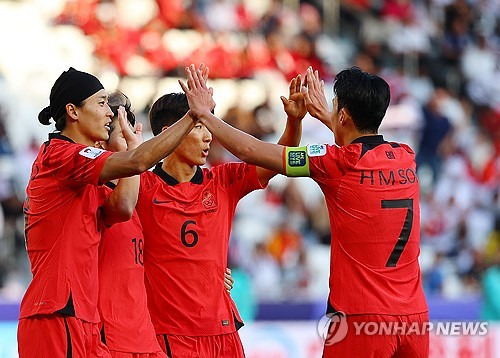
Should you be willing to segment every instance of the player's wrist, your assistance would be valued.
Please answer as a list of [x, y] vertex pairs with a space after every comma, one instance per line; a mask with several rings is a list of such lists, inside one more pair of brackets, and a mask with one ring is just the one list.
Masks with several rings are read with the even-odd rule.
[[324, 108], [320, 110], [315, 117], [319, 120], [324, 123], [330, 121], [330, 116], [331, 114], [329, 110]]
[[188, 118], [189, 118], [194, 122], [195, 122], [199, 119], [198, 118], [192, 110], [189, 110], [187, 113]]
[[134, 150], [142, 143], [136, 139], [132, 140], [130, 139], [131, 140], [126, 140], [127, 147], [127, 151]]
[[209, 109], [205, 109], [203, 110], [197, 111], [196, 115], [197, 119], [203, 121], [210, 120], [213, 116], [213, 115]]
[[288, 115], [287, 118], [286, 126], [294, 128], [299, 126], [301, 122], [304, 117], [298, 116], [292, 116]]

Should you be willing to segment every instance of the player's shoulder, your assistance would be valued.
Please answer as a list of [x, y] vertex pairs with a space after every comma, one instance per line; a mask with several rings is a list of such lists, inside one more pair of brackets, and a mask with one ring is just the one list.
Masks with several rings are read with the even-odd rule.
[[140, 174], [140, 177], [141, 181], [144, 180], [157, 180], [155, 179], [159, 177], [158, 176], [150, 170], [148, 170]]
[[75, 157], [83, 160], [88, 159], [92, 160], [96, 159], [105, 153], [110, 152], [96, 147], [74, 142], [68, 138], [64, 136], [56, 134], [43, 144], [41, 149], [45, 157], [55, 156], [59, 159], [58, 162], [64, 162], [64, 161]]
[[203, 174], [209, 176], [215, 176], [222, 175], [235, 172], [247, 170], [250, 166], [249, 164], [242, 162], [227, 162], [221, 164], [215, 165], [209, 168], [203, 168]]
[[[338, 166], [338, 161], [342, 162], [344, 156], [342, 148], [336, 145], [326, 144], [309, 144], [304, 147], [300, 147], [301, 150], [305, 152], [310, 163], [314, 166], [330, 167], [331, 165]], [[306, 156], [300, 152], [295, 153], [295, 158], [298, 163], [302, 160], [305, 160]]]
[[407, 144], [396, 142], [387, 142], [382, 151], [381, 156], [385, 158], [385, 155], [389, 159], [398, 159], [398, 163], [409, 162], [415, 162], [415, 153], [411, 147]]
[[214, 181], [216, 185], [221, 185], [224, 187], [231, 186], [240, 181], [246, 179], [251, 173], [251, 169], [255, 170], [255, 166], [242, 162], [228, 162], [213, 166], [210, 168], [203, 168], [204, 177], [206, 181]]
[[408, 153], [408, 154], [415, 155], [415, 153], [414, 151], [408, 144], [395, 142], [389, 142], [390, 145], [394, 148], [400, 148]]
[[60, 139], [56, 137], [57, 138], [52, 138], [43, 144], [41, 149], [41, 153], [44, 157], [48, 157], [53, 155], [62, 156], [72, 155], [78, 150], [85, 148], [85, 146], [80, 144]]
[[140, 174], [140, 185], [141, 191], [145, 191], [150, 189], [160, 181], [160, 179], [156, 174], [151, 171], [148, 170]]
[[[305, 150], [309, 158], [314, 157], [320, 157], [327, 156], [338, 153], [340, 149], [341, 148], [336, 145], [327, 144], [321, 143], [312, 143], [314, 144], [309, 144], [305, 146]], [[299, 147], [303, 150], [304, 147]]]
[[[346, 146], [340, 147], [340, 151], [343, 152], [346, 163], [350, 163], [355, 166], [361, 159], [372, 160], [373, 156], [367, 155], [373, 152], [376, 158], [381, 152], [383, 157], [387, 156], [390, 159], [394, 159], [397, 157], [402, 158], [406, 157], [411, 158], [415, 157], [415, 153], [409, 145], [403, 143], [386, 141], [382, 136], [376, 136], [372, 138], [368, 137], [362, 137], [369, 139], [365, 140], [361, 140], [350, 144]], [[398, 154], [394, 154], [396, 151]]]

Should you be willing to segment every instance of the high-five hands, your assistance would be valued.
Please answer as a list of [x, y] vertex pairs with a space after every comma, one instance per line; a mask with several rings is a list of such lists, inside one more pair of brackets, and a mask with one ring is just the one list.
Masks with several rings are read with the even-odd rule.
[[319, 79], [319, 73], [317, 70], [313, 72], [312, 67], [308, 67], [306, 74], [306, 81], [305, 79], [306, 86], [302, 86], [301, 91], [304, 97], [305, 104], [308, 112], [314, 117], [318, 119], [330, 128], [330, 119], [331, 115], [324, 90], [324, 81]]
[[185, 71], [187, 79], [187, 85], [180, 80], [179, 83], [186, 95], [190, 109], [195, 117], [199, 117], [212, 111], [215, 107], [215, 103], [213, 99], [213, 88], [207, 88], [206, 83], [208, 78], [209, 68], [202, 63], [197, 70], [193, 64], [185, 68]]
[[300, 74], [291, 80], [289, 87], [289, 94], [288, 99], [283, 96], [280, 97], [284, 107], [284, 109], [288, 117], [294, 119], [299, 120], [303, 119], [307, 112], [306, 105], [304, 99], [304, 95], [301, 93], [302, 81], [301, 75]]
[[132, 150], [136, 148], [143, 142], [142, 133], [142, 124], [137, 122], [135, 129], [135, 133], [132, 129], [127, 120], [127, 115], [124, 107], [120, 106], [118, 109], [118, 118], [119, 124], [121, 128], [123, 136], [127, 144], [127, 149]]

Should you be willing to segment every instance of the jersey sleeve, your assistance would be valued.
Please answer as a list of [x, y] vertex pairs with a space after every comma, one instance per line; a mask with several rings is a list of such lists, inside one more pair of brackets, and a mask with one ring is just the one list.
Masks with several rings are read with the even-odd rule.
[[232, 193], [236, 198], [240, 199], [249, 193], [257, 189], [261, 189], [266, 188], [260, 182], [257, 173], [256, 166], [243, 163], [226, 163], [218, 167], [217, 174], [220, 178], [218, 178], [222, 186]]
[[105, 185], [101, 185], [103, 186], [98, 187], [97, 196], [99, 205], [97, 213], [98, 226], [100, 231], [102, 232], [107, 229], [109, 229], [109, 228], [105, 223], [104, 224], [102, 212], [103, 214], [103, 207], [113, 190], [107, 186]]
[[284, 147], [283, 156], [284, 166], [286, 170], [286, 175], [290, 177], [311, 177], [317, 181], [321, 181], [337, 176], [334, 174], [342, 174], [343, 158], [340, 147], [323, 144], [310, 144], [310, 145], [298, 147]]
[[88, 184], [99, 185], [99, 176], [106, 160], [112, 153], [98, 148], [72, 143], [67, 144], [57, 145], [48, 149], [52, 151], [43, 164], [65, 186], [70, 187], [74, 187], [83, 186]]

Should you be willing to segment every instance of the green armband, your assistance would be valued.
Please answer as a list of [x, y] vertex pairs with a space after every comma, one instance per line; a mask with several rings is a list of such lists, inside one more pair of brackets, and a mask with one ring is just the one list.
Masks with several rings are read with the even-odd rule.
[[310, 175], [309, 164], [309, 158], [307, 154], [307, 149], [306, 145], [301, 147], [286, 147], [285, 159], [286, 163], [286, 175], [293, 177], [305, 177]]

